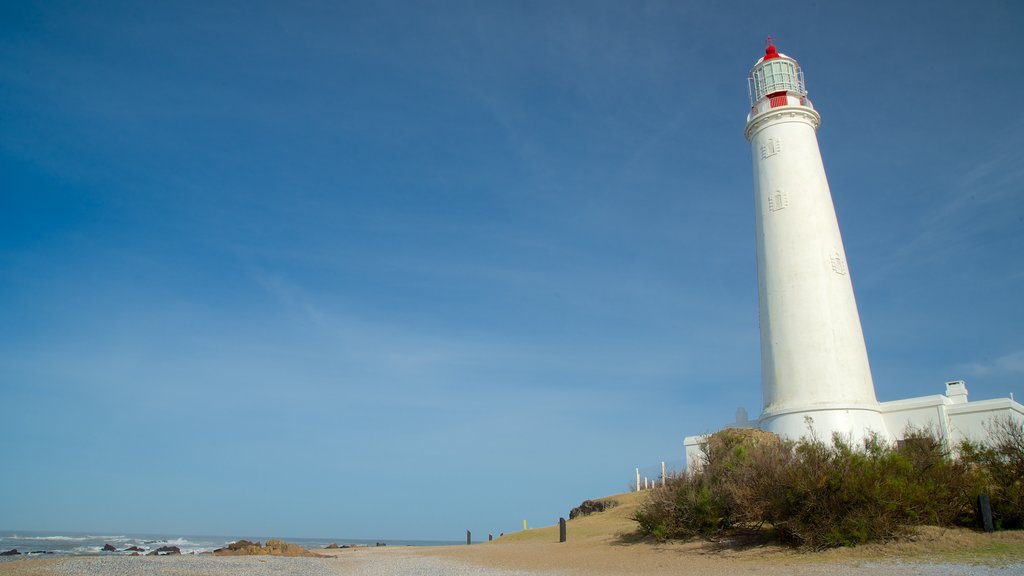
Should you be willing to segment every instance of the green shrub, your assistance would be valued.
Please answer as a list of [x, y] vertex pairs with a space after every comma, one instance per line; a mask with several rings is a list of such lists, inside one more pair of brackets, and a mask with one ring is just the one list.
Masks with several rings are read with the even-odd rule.
[[698, 536], [708, 538], [714, 538], [732, 526], [730, 504], [722, 498], [725, 494], [709, 485], [710, 477], [702, 474], [684, 474], [679, 477], [666, 480], [666, 485], [651, 491], [650, 497], [642, 507], [635, 512], [633, 518], [640, 526], [641, 532], [662, 541], [675, 538], [689, 538]]
[[[860, 447], [837, 435], [830, 444], [812, 438], [793, 442], [759, 430], [726, 430], [711, 436], [702, 448], [702, 460], [694, 471], [652, 491], [648, 499], [634, 515], [642, 533], [661, 539], [702, 537], [717, 538], [738, 529], [766, 531], [778, 540], [809, 548], [845, 546], [892, 539], [907, 533], [914, 525], [948, 525], [973, 522], [973, 500], [982, 487], [989, 487], [995, 509], [998, 502], [1000, 520], [1005, 527], [1024, 520], [1021, 505], [1024, 500], [1024, 432], [1019, 427], [1006, 430], [1003, 441], [992, 448], [969, 445], [962, 450], [971, 457], [956, 459], [949, 453], [944, 442], [929, 430], [908, 431], [903, 440], [895, 446], [871, 437]], [[993, 469], [983, 475], [978, 469]]]
[[898, 446], [891, 446], [871, 437], [863, 447], [854, 447], [842, 438], [834, 437], [831, 446], [816, 440], [803, 440], [794, 445], [795, 458], [783, 469], [775, 487], [771, 518], [780, 539], [811, 548], [855, 545], [873, 541], [887, 541], [907, 533], [909, 527], [922, 524], [949, 525], [969, 511], [965, 467], [951, 458], [941, 441], [926, 432], [914, 432]]
[[989, 494], [994, 523], [998, 529], [1024, 529], [1024, 423], [1008, 418], [992, 422], [988, 428], [989, 441], [985, 443], [970, 441], [962, 442], [960, 448], [961, 459], [972, 467], [977, 480], [978, 491]]

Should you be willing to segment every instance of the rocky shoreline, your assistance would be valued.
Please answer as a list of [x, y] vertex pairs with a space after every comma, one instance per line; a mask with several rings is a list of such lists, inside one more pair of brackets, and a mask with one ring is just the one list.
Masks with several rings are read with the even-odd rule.
[[555, 576], [561, 572], [524, 571], [482, 567], [453, 560], [419, 555], [405, 548], [372, 548], [375, 552], [360, 553], [353, 551], [334, 556], [294, 557], [261, 555], [243, 556], [187, 555], [169, 556], [106, 556], [76, 557], [46, 560], [17, 560], [0, 563], [0, 575], [10, 576], [296, 576]]

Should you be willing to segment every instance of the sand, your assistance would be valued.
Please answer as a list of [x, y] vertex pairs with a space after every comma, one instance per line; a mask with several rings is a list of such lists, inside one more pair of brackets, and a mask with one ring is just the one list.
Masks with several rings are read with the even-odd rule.
[[28, 559], [0, 562], [0, 576], [90, 576], [225, 576], [296, 575], [311, 576], [340, 574], [352, 576], [544, 576], [611, 575], [677, 576], [681, 575], [838, 576], [854, 575], [917, 576], [1001, 576], [1024, 575], [1024, 531], [985, 534], [970, 530], [926, 528], [914, 540], [809, 553], [773, 545], [741, 545], [731, 542], [699, 542], [660, 544], [635, 538], [635, 524], [629, 518], [642, 496], [635, 494], [611, 496], [622, 504], [608, 511], [567, 522], [568, 542], [558, 543], [558, 525], [509, 534], [497, 540], [472, 546], [355, 548], [316, 551], [322, 558], [294, 558], [189, 556]]
[[527, 542], [507, 544], [494, 543], [463, 547], [425, 548], [376, 548], [344, 551], [324, 558], [178, 556], [158, 557], [83, 557], [54, 560], [29, 559], [0, 563], [0, 575], [30, 576], [257, 576], [529, 576], [618, 575], [684, 575], [851, 576], [855, 575], [916, 576], [1007, 576], [1024, 574], [1024, 562], [986, 558], [980, 563], [966, 559], [946, 560], [938, 558], [889, 558], [866, 554], [795, 554], [776, 551], [711, 551], [696, 545], [651, 546], [646, 544], [603, 547], [584, 544]]
[[696, 542], [662, 544], [636, 539], [636, 524], [630, 519], [643, 497], [643, 493], [626, 493], [607, 498], [617, 500], [620, 505], [605, 512], [567, 522], [567, 543], [558, 543], [558, 525], [508, 535], [496, 541], [480, 545], [423, 549], [420, 554], [438, 556], [483, 567], [554, 572], [566, 575], [614, 575], [643, 574], [647, 576], [710, 575], [819, 575], [840, 576], [844, 574], [931, 574], [956, 575], [981, 574], [1024, 575], [1024, 532], [1017, 531], [986, 534], [964, 529], [923, 528], [914, 540], [886, 544], [837, 549], [820, 552], [804, 552], [777, 545], [752, 545], [733, 542]]

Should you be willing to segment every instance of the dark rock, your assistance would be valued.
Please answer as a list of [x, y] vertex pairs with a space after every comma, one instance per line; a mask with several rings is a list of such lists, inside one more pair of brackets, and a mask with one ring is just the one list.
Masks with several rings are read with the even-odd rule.
[[227, 547], [228, 550], [242, 550], [248, 547], [261, 547], [261, 543], [257, 541], [258, 542], [252, 542], [245, 539], [230, 543]]
[[39, 554], [46, 555], [50, 554], [54, 554], [54, 552], [50, 551], [33, 551], [28, 553], [32, 555]]
[[11, 550], [4, 552], [0, 552], [0, 556], [11, 556], [20, 555], [21, 553], [16, 549], [11, 549]]
[[281, 556], [317, 556], [303, 547], [278, 540], [272, 539], [267, 541], [265, 545], [261, 545], [259, 542], [253, 543], [248, 541], [242, 540], [232, 543], [226, 548], [221, 548], [214, 551], [214, 555], [223, 556], [258, 555]]
[[108, 543], [107, 543], [103, 546], [102, 551], [108, 552], [112, 552], [116, 551], [116, 548], [112, 545]]
[[243, 552], [255, 548], [261, 548], [262, 544], [259, 542], [253, 542], [244, 539], [229, 543], [227, 547], [219, 548], [214, 550], [214, 554], [228, 554], [232, 552]]
[[378, 547], [385, 547], [388, 545], [385, 543], [381, 542], [377, 542], [376, 545]]
[[125, 551], [132, 552], [143, 552], [144, 550], [143, 548], [136, 546], [132, 546], [130, 547], [125, 549]]
[[577, 507], [572, 509], [569, 514], [569, 520], [574, 519], [580, 516], [585, 516], [594, 513], [600, 513], [617, 505], [618, 503], [613, 500], [585, 500]]
[[335, 543], [331, 543], [324, 548], [329, 549], [339, 549], [340, 547], [339, 545]]
[[164, 546], [155, 550], [157, 555], [174, 555], [181, 554], [181, 549], [177, 546]]

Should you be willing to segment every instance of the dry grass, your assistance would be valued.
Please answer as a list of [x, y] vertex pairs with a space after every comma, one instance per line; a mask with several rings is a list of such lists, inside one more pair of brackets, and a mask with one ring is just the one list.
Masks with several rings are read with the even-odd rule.
[[1024, 532], [1017, 531], [988, 534], [966, 529], [922, 528], [915, 536], [885, 544], [876, 544], [814, 552], [800, 551], [793, 548], [742, 537], [715, 542], [700, 541], [660, 543], [637, 535], [637, 523], [630, 518], [649, 494], [632, 492], [608, 497], [619, 502], [618, 506], [604, 512], [567, 521], [567, 543], [558, 543], [558, 525], [508, 534], [492, 542], [471, 546], [423, 549], [421, 553], [448, 557], [482, 566], [523, 570], [550, 570], [578, 574], [643, 574], [653, 576], [684, 574], [780, 574], [820, 573], [824, 566], [854, 566], [866, 563], [908, 562], [1006, 565], [1024, 563]]
[[[647, 493], [629, 492], [608, 497], [596, 499], [600, 501], [614, 500], [619, 504], [603, 512], [580, 517], [567, 521], [567, 532], [573, 540], [596, 541], [605, 541], [614, 540], [617, 536], [630, 537], [635, 533], [637, 525], [631, 518]], [[548, 527], [536, 528], [508, 534], [494, 541], [498, 545], [527, 542], [558, 542], [559, 528], [557, 524]]]

